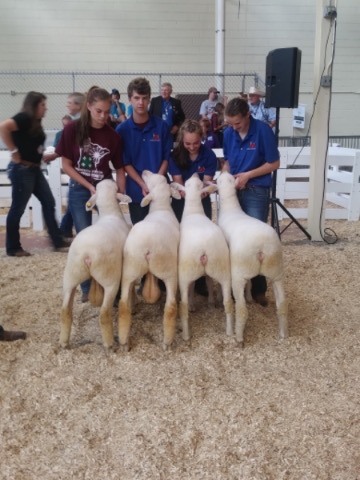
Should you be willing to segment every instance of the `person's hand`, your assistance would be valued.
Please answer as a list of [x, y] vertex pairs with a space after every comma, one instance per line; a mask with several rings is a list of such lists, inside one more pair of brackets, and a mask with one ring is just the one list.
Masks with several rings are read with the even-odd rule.
[[42, 159], [45, 163], [49, 163], [57, 158], [57, 155], [53, 153], [44, 153]]
[[246, 188], [248, 181], [250, 178], [248, 172], [245, 172], [235, 175], [235, 188], [241, 190]]
[[11, 159], [13, 163], [19, 164], [21, 161], [20, 153], [17, 151], [11, 154]]

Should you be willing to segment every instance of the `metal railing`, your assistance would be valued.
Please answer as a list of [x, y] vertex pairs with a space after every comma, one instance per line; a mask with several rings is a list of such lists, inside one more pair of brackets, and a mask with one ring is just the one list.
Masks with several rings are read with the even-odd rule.
[[226, 74], [204, 73], [128, 72], [75, 72], [7, 71], [0, 71], [0, 120], [9, 118], [19, 111], [24, 97], [31, 90], [42, 92], [47, 96], [48, 111], [43, 123], [45, 129], [61, 129], [61, 118], [66, 113], [66, 100], [69, 93], [76, 91], [85, 92], [93, 85], [97, 85], [110, 91], [114, 88], [118, 89], [121, 95], [121, 101], [127, 104], [127, 86], [132, 79], [139, 76], [145, 77], [150, 81], [153, 96], [159, 95], [161, 84], [169, 81], [173, 86], [173, 95], [188, 94], [207, 94], [209, 87], [216, 86], [223, 96], [230, 98], [237, 96], [239, 92], [246, 91], [253, 85], [264, 89], [264, 83], [256, 73], [232, 73]]

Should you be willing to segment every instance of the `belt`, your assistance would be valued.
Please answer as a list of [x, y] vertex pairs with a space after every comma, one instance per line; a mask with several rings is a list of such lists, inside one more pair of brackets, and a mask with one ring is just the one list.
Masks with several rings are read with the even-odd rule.
[[19, 162], [15, 162], [13, 163], [18, 163], [25, 166], [29, 168], [39, 168], [40, 166], [40, 164], [36, 164], [32, 162], [25, 160], [20, 160]]

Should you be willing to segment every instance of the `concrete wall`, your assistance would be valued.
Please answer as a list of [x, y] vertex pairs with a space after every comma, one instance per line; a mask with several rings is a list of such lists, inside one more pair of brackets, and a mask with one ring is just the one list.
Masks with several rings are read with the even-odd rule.
[[[120, 72], [194, 72], [211, 73], [215, 71], [215, 0], [0, 0], [0, 71], [28, 70]], [[225, 49], [226, 72], [256, 72], [265, 80], [265, 58], [271, 49], [297, 46], [302, 52], [302, 58], [299, 102], [307, 105], [307, 124], [312, 112], [316, 0], [225, 0], [226, 15]], [[338, 21], [334, 73], [331, 130], [331, 135], [359, 135], [358, 112], [360, 108], [360, 28], [360, 4], [358, 0], [338, 1]], [[288, 135], [293, 133], [291, 122], [292, 111], [284, 109], [281, 113], [280, 134]], [[294, 131], [295, 135], [307, 133], [303, 131]]]

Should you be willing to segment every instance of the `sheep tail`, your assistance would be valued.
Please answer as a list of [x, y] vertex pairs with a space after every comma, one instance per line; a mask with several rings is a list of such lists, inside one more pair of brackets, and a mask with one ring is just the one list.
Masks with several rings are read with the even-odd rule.
[[86, 256], [84, 259], [84, 262], [87, 267], [90, 268], [92, 263], [90, 256]]
[[261, 251], [260, 250], [257, 254], [257, 260], [261, 263], [262, 263], [265, 257], [263, 252]]
[[207, 254], [206, 256], [205, 254], [201, 256], [200, 258], [200, 262], [204, 267], [207, 264], [208, 260]]

